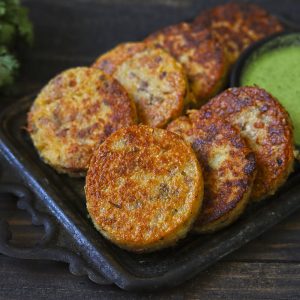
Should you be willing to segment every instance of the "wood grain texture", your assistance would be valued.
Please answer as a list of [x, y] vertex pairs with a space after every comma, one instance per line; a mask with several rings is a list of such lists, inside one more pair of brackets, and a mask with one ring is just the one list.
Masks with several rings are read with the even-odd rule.
[[[85, 277], [77, 277], [70, 274], [66, 264], [46, 261], [25, 261], [10, 258], [0, 255], [0, 299], [174, 299], [300, 299], [300, 211], [299, 211], [263, 235], [227, 257], [192, 280], [177, 288], [156, 293], [138, 294], [125, 292], [114, 286], [99, 286], [91, 282]], [[25, 55], [22, 72], [19, 82], [19, 96], [36, 90], [58, 72], [66, 68], [81, 65], [88, 65], [100, 54], [121, 41], [136, 40], [163, 26], [193, 17], [200, 10], [226, 1], [213, 0], [209, 1], [189, 0], [184, 1], [174, 0], [129, 1], [111, 0], [26, 0], [22, 1], [30, 10], [30, 14], [35, 26], [35, 45], [31, 52]], [[35, 244], [43, 233], [42, 227], [31, 227], [30, 219], [25, 212], [17, 210], [14, 199], [1, 197], [0, 202], [0, 217], [8, 220], [12, 228], [14, 243], [31, 246]], [[257, 2], [277, 13], [288, 16], [296, 21], [300, 13], [300, 2], [296, 0], [279, 1], [267, 0]], [[0, 182], [19, 181], [18, 174], [0, 172]]]
[[0, 299], [246, 299], [296, 299], [299, 295], [299, 289], [295, 288], [300, 284], [300, 263], [258, 263], [220, 262], [186, 284], [170, 290], [154, 293], [133, 293], [125, 292], [114, 286], [105, 286], [100, 287], [90, 281], [84, 277], [75, 277], [69, 273], [66, 265], [59, 263], [43, 261], [30, 261], [16, 260], [5, 257], [1, 257], [0, 262]]

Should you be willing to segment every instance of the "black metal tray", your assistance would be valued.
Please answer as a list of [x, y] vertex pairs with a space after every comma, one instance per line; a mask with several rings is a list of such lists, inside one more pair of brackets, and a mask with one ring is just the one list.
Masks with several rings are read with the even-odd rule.
[[[35, 248], [18, 248], [9, 242], [11, 237], [7, 223], [0, 221], [0, 253], [20, 258], [35, 259], [47, 259], [64, 261], [70, 263], [70, 271], [75, 274], [87, 274], [92, 281], [101, 284], [107, 284], [114, 283], [125, 290], [151, 290], [175, 286], [191, 278], [226, 255], [253, 239], [280, 221], [300, 207], [300, 168], [296, 166], [296, 169], [282, 189], [275, 194], [272, 198], [258, 205], [250, 207], [238, 222], [216, 234], [203, 236], [191, 235], [179, 242], [176, 247], [149, 254], [136, 254], [130, 253], [115, 246], [103, 238], [94, 228], [88, 217], [85, 205], [85, 199], [83, 190], [84, 180], [58, 174], [40, 160], [24, 128], [26, 124], [26, 114], [33, 100], [34, 94], [2, 109], [0, 113], [0, 152], [23, 179], [30, 189], [14, 184], [0, 184], [0, 193], [14, 194], [19, 200], [18, 204], [20, 208], [25, 209], [32, 215], [33, 224], [45, 226], [45, 236]], [[34, 192], [34, 197], [29, 190]], [[35, 197], [37, 202], [32, 202]]]
[[[204, 236], [190, 235], [173, 248], [149, 254], [132, 254], [113, 245], [102, 237], [94, 228], [88, 217], [86, 209], [83, 189], [84, 179], [71, 178], [66, 175], [60, 175], [42, 162], [39, 158], [24, 127], [26, 123], [26, 114], [34, 97], [27, 97], [3, 110], [0, 115], [0, 151], [19, 173], [54, 217], [56, 222], [63, 227], [71, 240], [70, 244], [64, 247], [55, 247], [51, 241], [55, 237], [54, 222], [44, 214], [40, 215], [30, 203], [30, 193], [19, 186], [13, 185], [0, 185], [0, 192], [12, 193], [21, 199], [19, 206], [28, 210], [32, 215], [34, 224], [41, 224], [45, 226], [46, 234], [42, 244], [33, 249], [21, 250], [9, 245], [9, 238], [5, 228], [0, 230], [0, 252], [22, 258], [42, 258], [66, 261], [70, 263], [74, 273], [87, 273], [92, 280], [99, 283], [113, 282], [123, 289], [132, 290], [158, 289], [177, 285], [191, 278], [218, 260], [259, 235], [300, 207], [300, 168], [293, 173], [284, 187], [271, 198], [257, 206], [250, 207], [240, 220], [233, 225], [216, 234]], [[76, 258], [67, 248], [79, 254]], [[101, 275], [106, 279], [102, 280]]]

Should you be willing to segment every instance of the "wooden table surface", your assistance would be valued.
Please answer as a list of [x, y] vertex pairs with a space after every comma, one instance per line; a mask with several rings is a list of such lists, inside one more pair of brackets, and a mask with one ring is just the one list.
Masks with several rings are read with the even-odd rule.
[[[138, 294], [123, 291], [115, 286], [100, 286], [91, 282], [85, 277], [77, 277], [70, 274], [66, 264], [48, 261], [28, 261], [15, 259], [0, 255], [0, 299], [121, 299], [125, 298], [136, 299], [150, 298], [177, 299], [300, 299], [300, 210], [260, 237], [236, 251], [192, 280], [177, 288], [156, 293]], [[187, 19], [195, 15], [196, 11], [223, 1], [200, 1], [160, 0], [144, 1], [132, 0], [125, 3], [121, 0], [27, 0], [22, 2], [30, 9], [30, 14], [34, 23], [36, 36], [35, 46], [25, 59], [19, 85], [19, 95], [27, 94], [39, 88], [56, 73], [71, 66], [88, 65], [99, 54], [112, 46], [118, 41], [133, 40], [141, 38], [155, 29], [182, 19]], [[13, 230], [14, 243], [31, 246], [42, 234], [42, 228], [31, 226], [30, 218], [23, 211], [17, 210], [15, 200], [2, 197], [0, 201], [0, 217], [8, 220]], [[274, 12], [289, 16], [296, 21], [300, 14], [300, 1], [256, 1], [267, 7], [271, 7]], [[10, 174], [6, 171], [1, 171], [0, 181], [18, 180], [17, 174]], [[152, 13], [156, 9], [160, 10], [160, 16], [165, 14], [164, 19]], [[132, 28], [122, 28], [125, 23]], [[1, 166], [5, 163], [0, 159]]]

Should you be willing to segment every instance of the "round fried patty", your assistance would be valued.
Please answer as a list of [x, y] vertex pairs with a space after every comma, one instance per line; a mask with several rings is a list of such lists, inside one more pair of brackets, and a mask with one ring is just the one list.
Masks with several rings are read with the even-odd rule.
[[248, 3], [227, 3], [202, 12], [195, 20], [193, 24], [193, 28], [205, 28], [210, 30], [217, 41], [219, 41], [226, 51], [230, 63], [234, 63], [244, 49], [254, 42], [259, 40], [272, 34], [283, 30], [283, 26], [279, 22], [276, 17], [272, 16], [262, 8], [254, 4]]
[[134, 54], [143, 50], [148, 47], [145, 43], [135, 42], [126, 42], [128, 43], [123, 43], [118, 45], [114, 48], [106, 53], [98, 57], [94, 63], [93, 63], [92, 67], [100, 69], [106, 73], [111, 75], [116, 71], [117, 67], [127, 59], [134, 55]]
[[188, 94], [188, 85], [186, 76], [183, 67], [170, 55], [162, 49], [157, 49], [152, 47], [148, 47], [143, 50], [136, 53], [117, 66], [113, 75], [124, 87], [135, 101], [138, 112], [140, 122], [153, 127], [165, 127], [167, 123], [179, 116], [183, 110], [186, 98]]
[[194, 227], [197, 232], [204, 233], [210, 233], [225, 227], [237, 219], [243, 212], [248, 202], [256, 172], [255, 165], [255, 156], [237, 130], [228, 123], [218, 118], [213, 118], [205, 119], [205, 116], [199, 111], [189, 111], [188, 116], [181, 117], [172, 122], [168, 125], [167, 129], [178, 134], [191, 144], [196, 154], [204, 172], [204, 195], [202, 211], [196, 221]]
[[85, 67], [78, 67], [63, 72], [50, 81], [42, 90], [35, 100], [28, 115], [28, 130], [34, 144], [43, 160], [60, 172], [67, 173], [74, 175], [82, 175], [87, 170], [90, 158], [96, 145], [103, 142], [111, 133], [122, 127], [131, 125], [136, 123], [136, 112], [134, 104], [123, 87], [114, 79], [99, 70]]
[[172, 245], [180, 238], [184, 237], [196, 218], [202, 203], [203, 189], [203, 182], [201, 169], [192, 148], [177, 135], [165, 130], [141, 125], [124, 128], [114, 133], [96, 150], [91, 162], [87, 175], [85, 187], [88, 211], [96, 228], [108, 239], [123, 248], [134, 251], [151, 251]]
[[145, 41], [149, 43], [163, 48], [176, 58], [185, 68], [190, 84], [191, 89], [195, 96], [199, 106], [201, 104], [214, 95], [223, 87], [226, 77], [228, 69], [228, 63], [224, 51], [212, 36], [208, 30], [197, 30], [192, 28], [190, 24], [186, 23], [180, 23], [180, 24], [169, 26], [149, 36]]
[[185, 105], [194, 100], [194, 95], [190, 93], [185, 72], [181, 65], [178, 63], [166, 52], [144, 43], [138, 42], [134, 43], [124, 43], [117, 46], [115, 48], [99, 57], [92, 66], [101, 69], [105, 72], [115, 77], [126, 89], [135, 101], [138, 111], [140, 122], [153, 127], [165, 127], [168, 122], [181, 115]]
[[257, 174], [251, 197], [255, 200], [259, 200], [271, 195], [285, 182], [293, 167], [294, 156], [293, 155], [294, 146], [293, 137], [293, 128], [288, 114], [282, 106], [277, 100], [264, 90], [256, 87], [241, 87], [239, 88], [232, 88], [225, 91], [211, 100], [201, 108], [207, 118], [217, 116], [221, 117], [237, 127], [242, 135], [247, 141], [249, 145], [255, 153], [257, 162]]

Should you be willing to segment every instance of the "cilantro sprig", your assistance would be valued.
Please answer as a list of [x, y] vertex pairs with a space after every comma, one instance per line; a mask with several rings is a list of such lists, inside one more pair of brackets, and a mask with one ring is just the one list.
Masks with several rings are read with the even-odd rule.
[[18, 45], [23, 44], [30, 46], [33, 41], [33, 28], [28, 16], [28, 12], [26, 8], [22, 7], [19, 0], [0, 0], [0, 91], [2, 91], [13, 84], [19, 68], [19, 64], [17, 56], [17, 51]]

